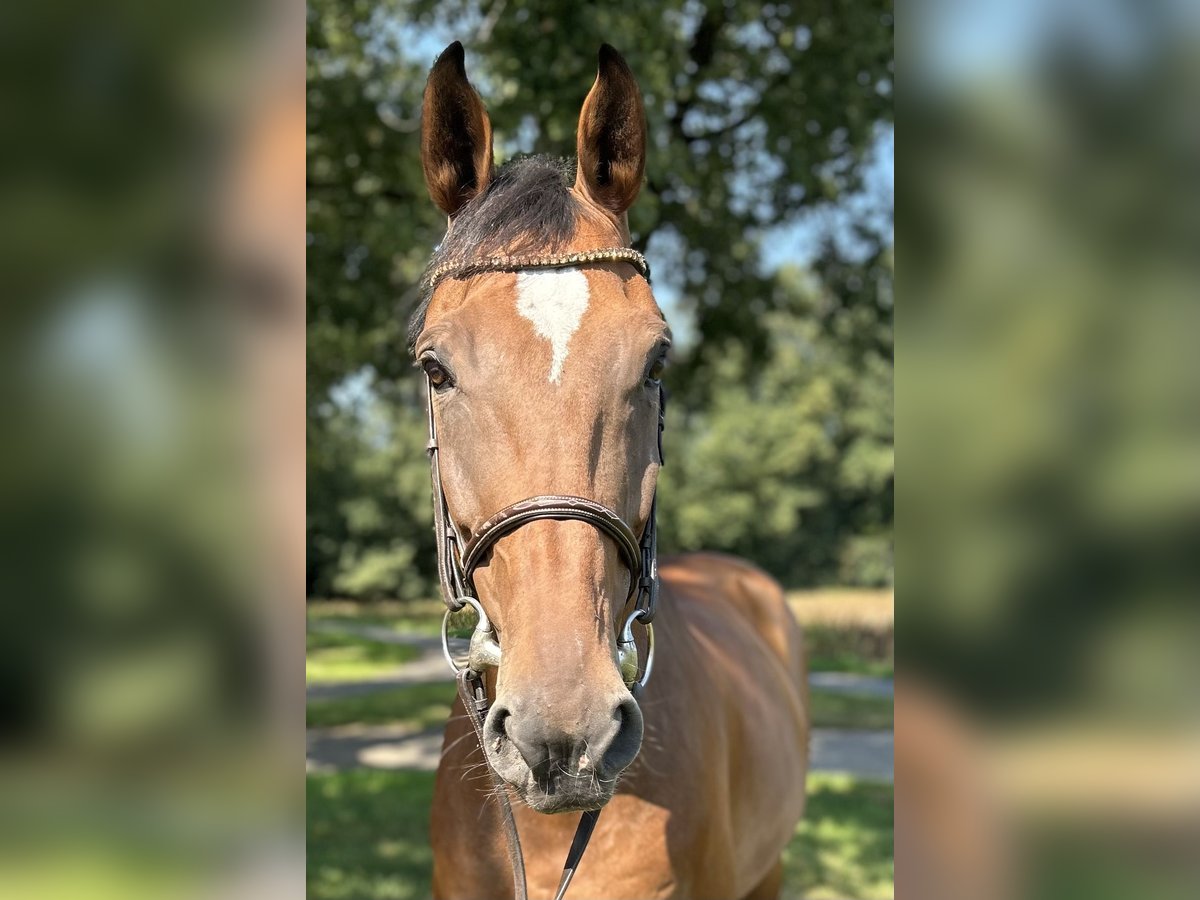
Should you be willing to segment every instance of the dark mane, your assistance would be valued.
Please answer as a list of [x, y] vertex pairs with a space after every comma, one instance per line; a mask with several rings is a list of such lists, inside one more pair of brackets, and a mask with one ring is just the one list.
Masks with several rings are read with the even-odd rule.
[[499, 253], [559, 252], [573, 237], [582, 210], [568, 191], [575, 177], [576, 161], [542, 156], [529, 156], [511, 160], [497, 170], [485, 191], [466, 204], [455, 218], [454, 224], [434, 253], [421, 279], [419, 304], [408, 322], [408, 345], [411, 352], [422, 329], [432, 293], [431, 272], [444, 263], [465, 263]]

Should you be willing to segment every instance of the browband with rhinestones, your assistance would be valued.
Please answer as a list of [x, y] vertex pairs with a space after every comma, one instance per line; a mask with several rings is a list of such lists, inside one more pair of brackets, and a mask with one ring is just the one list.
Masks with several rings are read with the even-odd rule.
[[435, 268], [428, 278], [429, 289], [434, 288], [442, 280], [449, 277], [460, 278], [495, 271], [513, 271], [535, 268], [561, 268], [597, 262], [629, 262], [649, 281], [650, 275], [649, 263], [641, 253], [631, 248], [614, 247], [563, 255], [527, 256], [501, 255], [466, 264], [446, 263]]

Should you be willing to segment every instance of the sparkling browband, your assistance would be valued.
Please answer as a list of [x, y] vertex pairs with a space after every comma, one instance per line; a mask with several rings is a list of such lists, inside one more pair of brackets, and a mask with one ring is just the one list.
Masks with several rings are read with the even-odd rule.
[[514, 271], [533, 268], [561, 268], [596, 262], [629, 262], [649, 281], [650, 275], [649, 263], [641, 253], [630, 248], [614, 247], [563, 255], [531, 256], [513, 256], [509, 255], [495, 256], [469, 264], [446, 263], [434, 269], [428, 280], [430, 290], [447, 277], [461, 278], [492, 271]]

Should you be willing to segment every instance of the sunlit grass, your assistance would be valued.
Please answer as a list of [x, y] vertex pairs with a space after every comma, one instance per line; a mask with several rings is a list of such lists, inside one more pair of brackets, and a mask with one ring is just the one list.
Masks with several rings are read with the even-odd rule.
[[309, 775], [307, 793], [307, 897], [311, 900], [415, 900], [429, 897], [432, 856], [428, 841], [428, 821], [433, 793], [434, 773], [418, 772], [357, 770], [327, 775]]
[[454, 683], [429, 683], [376, 691], [360, 696], [327, 700], [310, 700], [307, 706], [307, 727], [329, 727], [354, 723], [365, 724], [402, 723], [421, 730], [442, 725], [448, 717], [456, 691]]
[[161, 855], [144, 847], [129, 846], [110, 836], [81, 837], [73, 835], [65, 839], [61, 836], [46, 845], [22, 847], [20, 852], [9, 852], [0, 857], [0, 896], [13, 899], [63, 900], [81, 898], [88, 900], [160, 900], [200, 896], [213, 886], [206, 881], [212, 874], [191, 855], [180, 852]]
[[806, 812], [784, 854], [784, 897], [788, 900], [828, 900], [832, 898], [856, 898], [860, 900], [880, 900], [893, 897], [894, 865], [894, 789], [892, 784], [859, 779], [845, 775], [814, 773], [808, 778], [808, 799]]
[[352, 634], [322, 630], [308, 632], [306, 636], [306, 681], [310, 683], [364, 680], [390, 672], [420, 656], [420, 649], [410, 646], [369, 640]]
[[787, 591], [787, 600], [799, 622], [806, 627], [812, 625], [843, 626], [867, 626], [878, 629], [893, 627], [894, 619], [894, 591], [889, 589], [831, 588]]
[[307, 620], [310, 627], [317, 623], [326, 628], [351, 628], [367, 626], [387, 629], [398, 633], [434, 636], [439, 635], [444, 609], [442, 602], [434, 600], [357, 602], [345, 600], [312, 600], [307, 603]]
[[[400, 900], [429, 897], [432, 854], [428, 844], [428, 820], [434, 777], [432, 773], [381, 771], [354, 771], [308, 777], [308, 897], [312, 900]], [[787, 900], [837, 898], [879, 900], [893, 895], [893, 792], [892, 785], [859, 780], [843, 775], [817, 775], [809, 777], [808, 811], [784, 855], [785, 875], [784, 896]]]

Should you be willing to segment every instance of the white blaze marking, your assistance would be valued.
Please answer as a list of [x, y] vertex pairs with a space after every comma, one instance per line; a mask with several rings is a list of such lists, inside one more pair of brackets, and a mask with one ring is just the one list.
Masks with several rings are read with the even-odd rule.
[[586, 276], [578, 268], [536, 269], [519, 272], [517, 278], [517, 312], [532, 323], [537, 334], [551, 343], [552, 361], [549, 376], [549, 382], [559, 383], [568, 353], [569, 338], [575, 333], [588, 306], [590, 293]]

